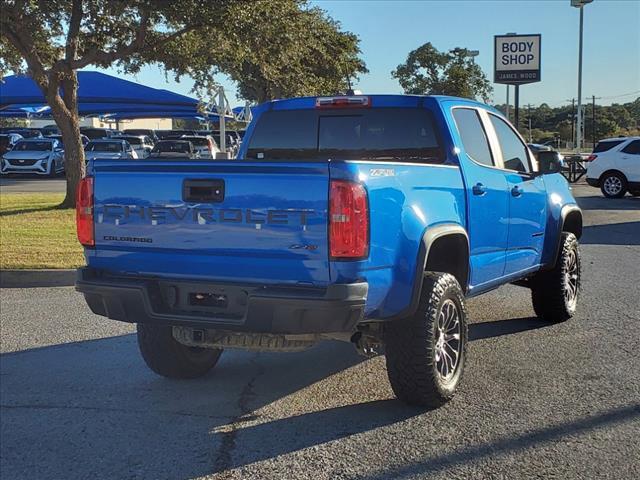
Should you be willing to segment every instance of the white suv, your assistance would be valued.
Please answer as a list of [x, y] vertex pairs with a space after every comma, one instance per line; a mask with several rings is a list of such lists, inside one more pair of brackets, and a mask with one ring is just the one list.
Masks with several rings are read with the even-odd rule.
[[618, 137], [614, 138], [604, 139], [597, 143], [589, 160], [586, 177], [587, 183], [594, 187], [599, 187], [606, 198], [622, 198], [627, 191], [634, 196], [640, 196], [640, 137]]

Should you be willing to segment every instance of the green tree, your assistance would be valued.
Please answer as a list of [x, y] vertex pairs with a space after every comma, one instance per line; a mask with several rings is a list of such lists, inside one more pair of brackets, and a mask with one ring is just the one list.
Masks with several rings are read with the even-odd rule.
[[429, 42], [408, 53], [406, 61], [391, 72], [392, 76], [397, 79], [406, 93], [411, 94], [432, 94], [451, 95], [473, 99], [479, 98], [487, 102], [493, 90], [488, 79], [480, 67], [469, 54], [469, 50], [462, 48], [456, 48], [447, 52], [440, 52]]
[[345, 32], [321, 10], [309, 7], [306, 0], [186, 0], [165, 1], [145, 0], [114, 1], [110, 0], [0, 0], [0, 73], [15, 72], [29, 74], [41, 89], [62, 134], [65, 147], [67, 178], [67, 194], [62, 206], [74, 206], [76, 185], [85, 172], [84, 152], [80, 141], [77, 90], [77, 71], [88, 66], [108, 67], [115, 66], [127, 73], [134, 73], [147, 64], [157, 64], [178, 80], [185, 75], [193, 76], [199, 89], [211, 88], [216, 73], [227, 73], [238, 81], [241, 95], [249, 99], [262, 101], [279, 96], [331, 93], [345, 85], [348, 78], [367, 70], [359, 58], [358, 39], [352, 34]]
[[636, 128], [640, 127], [640, 97], [634, 100], [623, 105], [627, 111], [628, 111], [632, 118]]
[[571, 142], [573, 142], [573, 136], [574, 132], [571, 124], [571, 120], [563, 120], [558, 123], [557, 127], [558, 134], [561, 140]]
[[532, 117], [532, 127], [537, 128], [544, 130], [549, 126], [548, 122], [552, 115], [553, 111], [549, 105], [543, 102], [541, 105], [532, 110], [531, 119]]

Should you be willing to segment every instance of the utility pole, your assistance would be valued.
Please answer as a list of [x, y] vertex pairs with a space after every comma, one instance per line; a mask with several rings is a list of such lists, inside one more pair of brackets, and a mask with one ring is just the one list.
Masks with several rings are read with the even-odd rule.
[[529, 143], [533, 143], [532, 139], [532, 135], [531, 130], [532, 130], [531, 111], [531, 103], [527, 104], [527, 111], [528, 123], [529, 139]]
[[509, 91], [509, 87], [510, 87], [507, 83], [506, 88], [506, 117], [509, 122], [510, 120], [510, 116]]
[[[519, 86], [520, 85], [516, 84], [514, 90], [515, 90], [514, 97], [514, 123], [517, 131], [519, 131]], [[507, 119], [509, 119], [509, 84], [507, 84]], [[505, 35], [509, 35], [513, 36], [517, 35], [516, 32], [509, 32]]]
[[596, 97], [593, 94], [592, 99], [592, 138], [593, 148], [595, 148], [596, 140], [596, 116], [595, 109], [596, 105], [594, 100], [599, 99], [602, 97]]
[[574, 149], [575, 147], [574, 125], [575, 113], [575, 98], [571, 98], [572, 108], [572, 112], [570, 117], [571, 125], [571, 141], [573, 145]]
[[515, 84], [514, 106], [514, 123], [517, 131], [519, 131], [519, 84]]

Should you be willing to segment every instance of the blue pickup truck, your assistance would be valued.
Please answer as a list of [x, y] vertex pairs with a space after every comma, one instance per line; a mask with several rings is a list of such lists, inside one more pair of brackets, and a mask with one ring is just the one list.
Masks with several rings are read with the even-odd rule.
[[465, 300], [511, 282], [531, 290], [534, 312], [546, 322], [561, 322], [574, 315], [580, 288], [580, 260], [578, 243], [582, 230], [582, 215], [562, 174], [560, 158], [553, 152], [542, 152], [536, 161], [520, 136], [497, 110], [475, 101], [441, 96], [355, 95], [278, 100], [258, 106], [236, 160], [93, 160], [77, 194], [78, 237], [85, 248], [87, 266], [79, 270], [77, 287], [94, 313], [120, 321], [137, 323], [137, 337], [142, 356], [153, 372], [175, 379], [203, 376], [216, 364], [224, 348], [290, 351], [305, 349], [326, 338], [352, 342], [363, 355], [385, 352], [390, 383], [397, 397], [410, 404], [439, 405], [451, 398], [458, 386], [465, 366], [467, 335]]

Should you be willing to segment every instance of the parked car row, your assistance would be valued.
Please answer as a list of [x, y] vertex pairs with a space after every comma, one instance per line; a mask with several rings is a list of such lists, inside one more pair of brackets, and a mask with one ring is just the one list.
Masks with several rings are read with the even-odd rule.
[[[215, 159], [219, 149], [220, 132], [213, 130], [178, 130], [156, 131], [152, 129], [126, 129], [122, 131], [104, 128], [81, 127], [81, 138], [85, 151], [86, 160], [105, 159], [129, 159], [162, 158]], [[64, 172], [64, 148], [62, 136], [56, 128], [22, 128], [4, 127], [0, 132], [0, 174], [19, 173], [32, 173], [51, 176]], [[243, 132], [227, 131], [225, 137], [227, 149], [234, 157], [241, 143]]]

